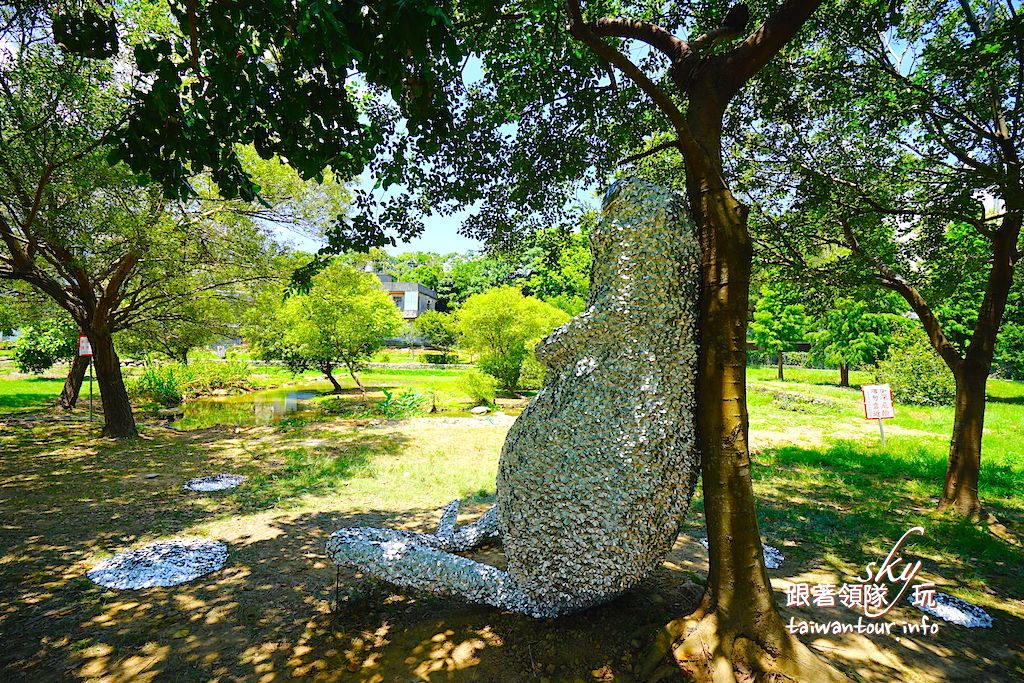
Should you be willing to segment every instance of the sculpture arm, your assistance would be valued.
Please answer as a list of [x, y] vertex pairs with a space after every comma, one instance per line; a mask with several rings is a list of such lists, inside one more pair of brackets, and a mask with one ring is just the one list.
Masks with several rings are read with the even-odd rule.
[[604, 328], [603, 321], [604, 315], [597, 313], [595, 307], [590, 307], [582, 313], [554, 331], [547, 337], [537, 344], [535, 348], [535, 355], [540, 362], [551, 369], [555, 369], [565, 364], [571, 358], [573, 351], [579, 351], [588, 347], [592, 341], [600, 337], [600, 333]]

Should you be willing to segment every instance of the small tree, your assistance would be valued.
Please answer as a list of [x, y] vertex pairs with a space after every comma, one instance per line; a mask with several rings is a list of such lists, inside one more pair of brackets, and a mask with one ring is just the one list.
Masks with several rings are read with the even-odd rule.
[[765, 284], [761, 289], [760, 296], [750, 328], [751, 335], [755, 343], [764, 350], [778, 355], [778, 380], [784, 380], [784, 351], [793, 348], [795, 344], [803, 338], [807, 325], [807, 319], [803, 305], [796, 303], [791, 293]]
[[423, 313], [415, 319], [414, 324], [415, 331], [443, 353], [447, 363], [452, 350], [457, 345], [459, 338], [459, 331], [457, 322], [454, 315], [431, 310]]
[[248, 316], [245, 334], [261, 357], [283, 361], [295, 372], [315, 367], [331, 382], [336, 392], [343, 390], [333, 373], [340, 365], [345, 367], [365, 397], [365, 390], [357, 374], [367, 359], [382, 347], [385, 339], [402, 331], [402, 318], [391, 299], [380, 287], [376, 277], [340, 263], [333, 263], [312, 279], [312, 284], [308, 293], [291, 296], [274, 310], [267, 311], [265, 307], [256, 307]]
[[14, 361], [20, 372], [39, 374], [44, 372], [58, 362], [71, 360], [75, 356], [77, 349], [77, 330], [71, 320], [55, 318], [24, 328], [14, 346]]
[[505, 389], [515, 391], [523, 363], [533, 342], [539, 340], [570, 318], [565, 312], [533, 297], [524, 296], [519, 289], [509, 286], [504, 286], [471, 296], [458, 312], [458, 323], [464, 346], [481, 354], [480, 368], [495, 377]]
[[836, 300], [834, 305], [819, 321], [819, 328], [808, 335], [823, 354], [827, 361], [838, 365], [840, 372], [840, 386], [849, 387], [849, 367], [875, 362], [884, 352], [890, 340], [889, 327], [883, 314], [873, 313], [865, 302], [843, 297]]

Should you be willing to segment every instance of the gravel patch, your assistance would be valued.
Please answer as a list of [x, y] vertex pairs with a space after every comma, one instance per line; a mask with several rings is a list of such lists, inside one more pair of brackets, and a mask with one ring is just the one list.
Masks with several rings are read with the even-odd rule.
[[183, 489], [191, 491], [206, 492], [224, 490], [239, 486], [245, 479], [245, 477], [238, 475], [219, 474], [211, 476], [195, 478], [191, 479], [184, 484]]
[[159, 541], [119, 553], [103, 561], [87, 573], [88, 577], [99, 585], [120, 590], [172, 586], [184, 583], [222, 568], [228, 556], [227, 546], [221, 542], [204, 539], [175, 539], [167, 541]]
[[[915, 606], [920, 610], [951, 623], [968, 628], [991, 628], [993, 624], [993, 618], [982, 608], [946, 593], [937, 592], [934, 594], [935, 602], [934, 607], [924, 606]], [[907, 595], [908, 600], [913, 604], [913, 595]]]

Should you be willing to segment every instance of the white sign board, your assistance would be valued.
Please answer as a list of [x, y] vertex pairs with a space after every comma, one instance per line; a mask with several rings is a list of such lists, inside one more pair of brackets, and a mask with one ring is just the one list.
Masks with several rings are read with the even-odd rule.
[[93, 356], [93, 353], [90, 341], [85, 335], [80, 335], [78, 343], [78, 355], [84, 357], [88, 356], [89, 357]]
[[866, 419], [872, 420], [891, 419], [895, 417], [893, 404], [892, 393], [889, 385], [885, 384], [879, 385], [862, 385], [862, 390], [865, 415]]

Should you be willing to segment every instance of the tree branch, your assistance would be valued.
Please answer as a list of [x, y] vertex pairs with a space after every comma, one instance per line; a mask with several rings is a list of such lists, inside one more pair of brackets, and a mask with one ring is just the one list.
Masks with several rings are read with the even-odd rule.
[[730, 98], [773, 57], [790, 41], [820, 4], [823, 0], [786, 0], [780, 8], [742, 42], [722, 56], [723, 94]]
[[680, 59], [691, 49], [687, 42], [677, 37], [662, 27], [646, 22], [624, 18], [604, 17], [587, 26], [596, 36], [617, 37], [640, 40], [660, 51], [671, 60]]
[[628, 156], [616, 163], [621, 166], [633, 163], [647, 157], [664, 150], [674, 148], [681, 149], [681, 145], [679, 140], [673, 140], [653, 146], [649, 150]]
[[568, 30], [571, 35], [590, 47], [599, 58], [617, 67], [651, 98], [661, 111], [668, 117], [680, 139], [685, 142], [690, 138], [684, 117], [678, 107], [667, 94], [652, 81], [643, 71], [623, 54], [603, 41], [590, 28], [583, 19], [579, 0], [567, 0], [566, 4], [569, 18]]
[[859, 259], [873, 267], [877, 273], [882, 286], [898, 293], [904, 298], [918, 316], [928, 336], [931, 345], [947, 365], [954, 373], [958, 373], [963, 364], [963, 358], [945, 335], [941, 325], [928, 303], [916, 288], [880, 259], [862, 249], [854, 231], [847, 218], [839, 218], [848, 246]]

